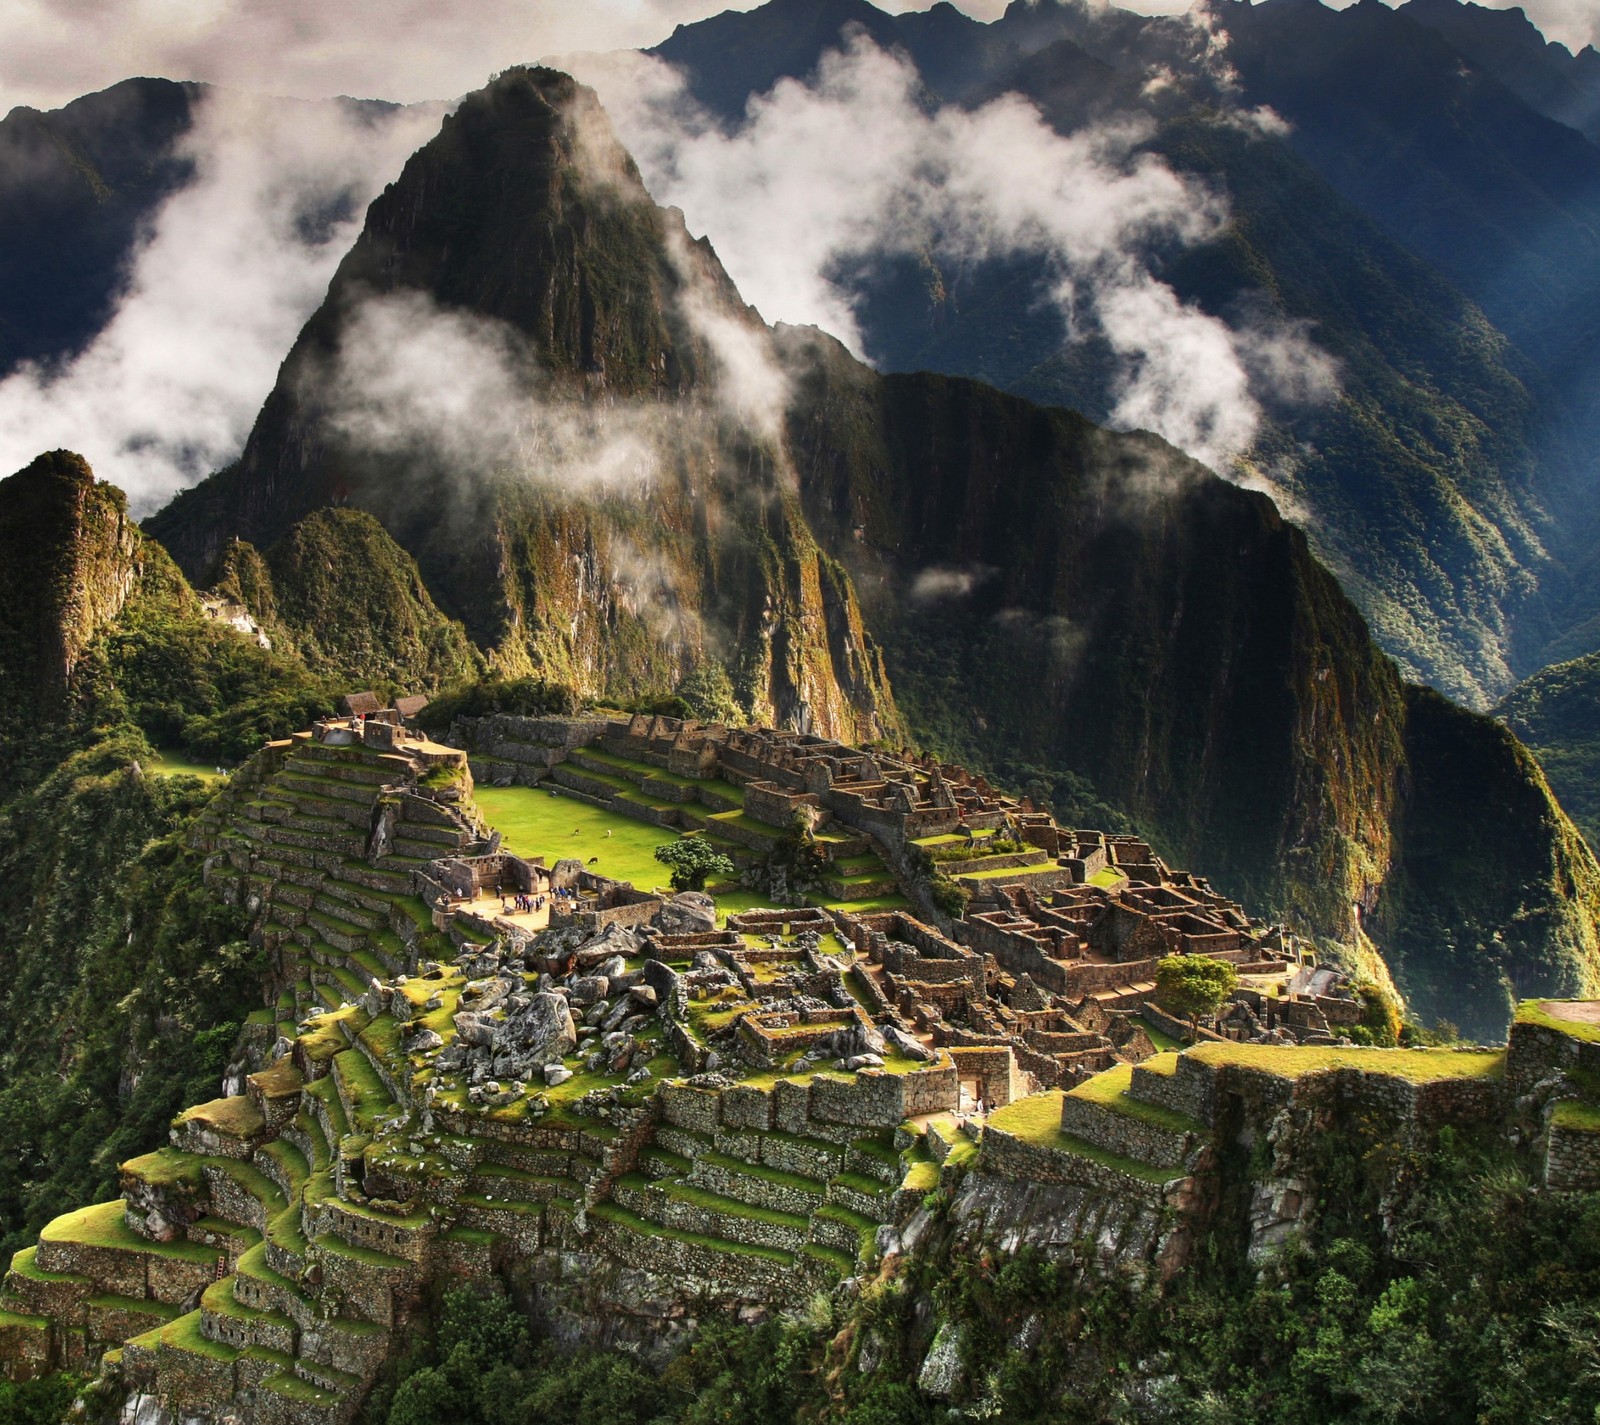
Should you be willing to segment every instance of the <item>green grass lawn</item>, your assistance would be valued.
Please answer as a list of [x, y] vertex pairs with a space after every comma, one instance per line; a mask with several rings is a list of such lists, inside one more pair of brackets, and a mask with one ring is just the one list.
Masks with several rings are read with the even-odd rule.
[[1183, 1042], [1146, 1021], [1141, 1020], [1140, 1024], [1157, 1050], [1163, 1052], [1180, 1050], [1184, 1047]]
[[1543, 1008], [1547, 1004], [1560, 1004], [1572, 1001], [1548, 1000], [1523, 1000], [1516, 1008], [1514, 1022], [1539, 1025], [1580, 1040], [1600, 1043], [1600, 1024], [1562, 1018]]
[[653, 857], [655, 847], [679, 839], [675, 831], [559, 795], [552, 796], [547, 789], [522, 787], [500, 788], [478, 786], [473, 796], [490, 825], [501, 832], [510, 851], [526, 857], [543, 856], [548, 866], [565, 857], [597, 858], [592, 870], [646, 890], [667, 884], [670, 871]]
[[124, 1201], [118, 1200], [90, 1206], [54, 1219], [40, 1232], [41, 1240], [78, 1243], [87, 1246], [116, 1248], [195, 1262], [212, 1262], [218, 1255], [214, 1249], [186, 1241], [176, 1241], [164, 1244], [152, 1242], [135, 1234], [126, 1224]]
[[[543, 856], [548, 866], [567, 856], [587, 862], [591, 856], [597, 858], [591, 870], [646, 890], [668, 886], [669, 870], [654, 859], [655, 847], [678, 839], [678, 832], [539, 788], [478, 786], [474, 800], [491, 826], [502, 833], [509, 851], [527, 857]], [[769, 907], [770, 898], [758, 892], [733, 886], [723, 889], [711, 886], [721, 915]], [[857, 912], [911, 908], [903, 896], [893, 895], [862, 900], [826, 902], [836, 908]], [[782, 834], [774, 828], [761, 827], [775, 838]]]
[[191, 759], [185, 754], [176, 750], [157, 749], [155, 762], [147, 770], [158, 775], [193, 775], [208, 783], [218, 781], [217, 763], [200, 763]]
[[1132, 1098], [1129, 1093], [1134, 1065], [1125, 1062], [1092, 1077], [1067, 1091], [1067, 1097], [1086, 1101], [1140, 1120], [1156, 1127], [1176, 1132], [1201, 1131], [1202, 1125], [1182, 1114], [1164, 1107]]
[[1185, 1051], [1200, 1061], [1215, 1064], [1233, 1064], [1287, 1077], [1333, 1068], [1349, 1068], [1371, 1073], [1390, 1074], [1416, 1083], [1446, 1079], [1498, 1077], [1504, 1070], [1504, 1050], [1460, 1051], [1440, 1049], [1408, 1050], [1321, 1046], [1279, 1046], [1207, 1041]]

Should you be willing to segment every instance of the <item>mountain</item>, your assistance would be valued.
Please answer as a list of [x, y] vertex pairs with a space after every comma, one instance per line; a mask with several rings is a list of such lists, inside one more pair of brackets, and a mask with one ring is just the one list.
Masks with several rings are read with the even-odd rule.
[[[1156, 129], [1144, 149], [1228, 202], [1233, 219], [1216, 239], [1185, 252], [1152, 254], [1152, 264], [1182, 300], [1231, 323], [1267, 318], [1303, 331], [1338, 363], [1339, 395], [1330, 405], [1267, 401], [1267, 418], [1247, 466], [1305, 520], [1316, 544], [1406, 672], [1478, 707], [1505, 691], [1577, 617], [1565, 610], [1570, 571], [1553, 556], [1549, 498], [1574, 484], [1581, 458], [1551, 437], [1551, 381], [1487, 320], [1480, 305], [1323, 172], [1297, 136], [1246, 117], [1250, 106], [1277, 93], [1235, 92], [1185, 22], [1049, 0], [1012, 7], [991, 26], [944, 19], [938, 44], [930, 18], [910, 14], [868, 24], [849, 6], [819, 10], [804, 27], [784, 4], [685, 25], [653, 52], [683, 70], [691, 93], [727, 123], [740, 123], [746, 102], [780, 76], [806, 77], [850, 22], [915, 61], [931, 93], [974, 103], [1019, 92], [1064, 135], [1107, 120], [1146, 122]], [[1040, 299], [1052, 280], [1043, 260], [948, 261], [928, 255], [863, 262], [843, 274], [871, 360], [885, 370], [930, 369], [969, 376], [1104, 420], [1114, 404], [1115, 357], [1092, 340], [1071, 340], [1054, 304]], [[1294, 36], [1259, 57], [1268, 77], [1325, 62], [1295, 49], [1325, 41]], [[1508, 93], [1505, 99], [1535, 125], [1551, 126]]]
[[[1219, 241], [1160, 269], [1182, 298], [1233, 322], [1250, 313], [1298, 323], [1340, 363], [1341, 397], [1332, 407], [1272, 410], [1250, 464], [1307, 521], [1316, 544], [1408, 675], [1483, 707], [1542, 664], [1600, 646], [1600, 575], [1588, 533], [1589, 391], [1581, 260], [1563, 276], [1558, 259], [1592, 230], [1580, 165], [1541, 156], [1555, 123], [1456, 47], [1508, 20], [1445, 0], [1402, 25], [1408, 44], [1390, 45], [1383, 21], [1321, 11], [1302, 19], [1220, 13], [1245, 88], [1229, 92], [1185, 22], [1071, 3], [1018, 4], [987, 26], [947, 6], [891, 17], [862, 0], [780, 1], [681, 27], [654, 52], [685, 70], [693, 94], [728, 124], [781, 78], [805, 78], [850, 25], [915, 60], [930, 102], [978, 103], [1001, 92], [1023, 92], [1064, 132], [1119, 114], [1160, 121], [1151, 149], [1176, 168], [1228, 194], [1236, 218]], [[20, 109], [0, 126], [10, 137], [12, 202], [0, 222], [0, 270], [62, 272], [84, 287], [74, 296], [53, 278], [0, 284], [0, 325], [18, 332], [14, 355], [52, 359], [82, 344], [104, 316], [139, 223], [187, 172], [176, 148], [200, 92], [159, 81], [133, 81], [45, 116]], [[869, 355], [883, 369], [960, 373], [1104, 420], [1110, 407], [1111, 356], [1091, 343], [1070, 344], [1052, 305], [1041, 302], [1037, 263], [873, 264], [849, 277]], [[1457, 252], [1419, 247], [1411, 197], [1436, 187], [1453, 216], [1442, 237], [1478, 226]], [[1436, 129], [1457, 99], [1450, 77], [1463, 63], [1480, 76], [1465, 94], [1471, 139]], [[1347, 99], [1368, 82], [1365, 43], [1385, 50], [1375, 61], [1406, 103]], [[1352, 182], [1412, 152], [1427, 152], [1431, 177]], [[1288, 135], [1249, 130], [1238, 115], [1263, 98], [1292, 119]], [[1546, 51], [1539, 70], [1586, 75], [1600, 58]], [[1478, 276], [1532, 271], [1509, 297]], [[99, 244], [91, 251], [51, 244], [54, 231]], [[1563, 324], [1577, 332], [1552, 356], [1547, 336]], [[50, 323], [73, 310], [88, 312], [69, 333]], [[1499, 38], [1471, 52], [1510, 52]], [[115, 142], [133, 155], [113, 162]]]
[[[1229, 36], [1228, 55], [1249, 101], [1271, 104], [1293, 127], [1289, 141], [1329, 182], [1405, 245], [1450, 277], [1539, 368], [1550, 389], [1545, 420], [1574, 448], [1572, 471], [1547, 477], [1543, 493], [1558, 554], [1580, 561], [1592, 546], [1593, 435], [1600, 427], [1600, 335], [1592, 316], [1600, 297], [1600, 146], [1528, 105], [1488, 69], [1479, 68], [1451, 45], [1464, 23], [1482, 23], [1470, 15], [1441, 32], [1433, 5], [1420, 24], [1411, 12], [1368, 3], [1339, 12], [1290, 0], [1271, 0], [1260, 6], [1224, 3], [1214, 11]], [[1596, 592], [1588, 586], [1577, 595], [1583, 608], [1592, 607]]]
[[[615, 698], [667, 693], [707, 661], [727, 662], [746, 705], [763, 715], [842, 735], [874, 738], [899, 729], [876, 647], [865, 633], [850, 585], [809, 534], [772, 441], [724, 416], [718, 405], [718, 341], [736, 346], [760, 341], [759, 321], [738, 299], [708, 247], [691, 243], [680, 218], [650, 205], [626, 156], [606, 150], [603, 170], [578, 165], [583, 144], [611, 145], [591, 94], [519, 73], [463, 105], [369, 212], [367, 226], [296, 345], [236, 467], [183, 496], [148, 525], [196, 579], [205, 577], [229, 537], [270, 545], [295, 521], [330, 502], [367, 507], [416, 559], [429, 588], [503, 672], [536, 672]], [[468, 313], [496, 325], [478, 334], [537, 352], [506, 379], [537, 383], [500, 396], [532, 420], [475, 465], [423, 445], [379, 454], [349, 437], [327, 371], [372, 357], [358, 326], [374, 299], [420, 294], [437, 313]], [[649, 481], [650, 501], [622, 498], [594, 472], [615, 467], [630, 492]]]
[[[584, 696], [661, 695], [710, 657], [726, 663], [744, 705], [797, 726], [915, 737], [1046, 789], [1064, 806], [1096, 795], [1132, 814], [1164, 850], [1362, 957], [1361, 915], [1403, 938], [1412, 923], [1385, 887], [1406, 883], [1409, 905], [1450, 906], [1462, 881], [1489, 883], [1450, 924], [1451, 939], [1418, 954], [1419, 1011], [1495, 1033], [1507, 1013], [1503, 982], [1584, 987], [1596, 976], [1597, 869], [1514, 741], [1472, 715], [1439, 719], [1405, 684], [1305, 539], [1264, 497], [1222, 481], [1152, 436], [1121, 436], [969, 381], [929, 375], [878, 376], [818, 332], [767, 329], [741, 304], [711, 250], [650, 201], [587, 91], [549, 70], [516, 70], [470, 98], [371, 209], [366, 228], [295, 347], [238, 463], [147, 522], [195, 579], [210, 579], [233, 538], [270, 545], [324, 504], [364, 508], [411, 554], [440, 609], [460, 618], [493, 667], [568, 681]], [[362, 372], [367, 404], [430, 353], [444, 333], [472, 332], [526, 419], [510, 446], [395, 445], [388, 423], [353, 425], [345, 373]], [[1488, 874], [1475, 844], [1453, 857], [1405, 828], [1431, 828], [1472, 785], [1494, 788], [1529, 855], [1512, 878]], [[645, 485], [586, 484], [562, 439], [595, 423], [633, 430]], [[787, 388], [780, 420], [748, 397], [754, 372]], [[412, 325], [372, 351], [373, 314], [399, 310]], [[1482, 968], [1466, 996], [1447, 991], [1457, 960]], [[1521, 936], [1494, 938], [1522, 910]]]
[[1589, 655], [1546, 668], [1520, 683], [1495, 709], [1496, 713], [1537, 756], [1557, 796], [1593, 846], [1600, 846], [1600, 655]]
[[[49, 369], [81, 352], [109, 321], [129, 277], [132, 262], [163, 202], [196, 180], [197, 155], [185, 144], [208, 97], [216, 93], [210, 86], [155, 78], [130, 79], [46, 113], [20, 105], [0, 120], [0, 376], [29, 361]], [[268, 100], [262, 105], [284, 111], [327, 106], [363, 125], [376, 125], [401, 108], [393, 103], [339, 99], [324, 101]], [[303, 213], [300, 232], [309, 243], [348, 211], [348, 196], [334, 194]]]
[[355, 684], [392, 684], [430, 691], [481, 672], [483, 667], [462, 627], [438, 611], [412, 558], [399, 548], [375, 519], [355, 509], [319, 509], [294, 525], [263, 556], [249, 544], [236, 539], [222, 552], [210, 593], [238, 604], [268, 634], [274, 647], [296, 653], [312, 671]]
[[121, 276], [142, 224], [161, 201], [193, 178], [193, 164], [178, 149], [205, 88], [157, 79], [131, 79], [48, 113], [18, 106], [0, 121], [0, 373], [25, 360], [44, 362], [71, 355], [85, 346], [110, 317]]
[[1576, 54], [1557, 42], [1548, 41], [1522, 8], [1494, 9], [1465, 0], [1408, 0], [1398, 8], [1406, 17], [1441, 34], [1457, 52], [1494, 77], [1541, 114], [1581, 132], [1592, 142], [1600, 144], [1600, 52], [1590, 45]]

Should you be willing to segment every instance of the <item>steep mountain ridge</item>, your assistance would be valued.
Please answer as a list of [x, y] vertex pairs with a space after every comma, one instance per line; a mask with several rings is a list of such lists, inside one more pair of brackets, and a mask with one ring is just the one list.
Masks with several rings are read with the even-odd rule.
[[[879, 45], [910, 57], [932, 92], [970, 105], [1020, 93], [1063, 135], [1106, 121], [1143, 123], [1154, 131], [1143, 148], [1204, 191], [1225, 195], [1232, 217], [1213, 240], [1149, 258], [1180, 299], [1232, 325], [1268, 323], [1299, 331], [1338, 364], [1336, 398], [1300, 405], [1263, 391], [1264, 422], [1246, 462], [1247, 478], [1270, 485], [1306, 523], [1316, 544], [1406, 672], [1476, 706], [1485, 706], [1530, 668], [1562, 623], [1567, 574], [1553, 557], [1546, 499], [1573, 479], [1571, 452], [1548, 443], [1550, 384], [1451, 280], [1407, 249], [1316, 169], [1288, 131], [1258, 117], [1225, 77], [1226, 52], [1203, 53], [1200, 30], [1188, 22], [1055, 1], [1013, 6], [974, 43], [930, 45], [908, 14], [864, 28]], [[835, 275], [852, 301], [867, 353], [880, 369], [965, 375], [1105, 421], [1117, 403], [1116, 359], [1095, 337], [1072, 336], [1048, 294], [1058, 277], [1044, 257], [940, 260], [937, 250], [901, 259], [890, 254]], [[743, 122], [745, 104], [779, 76], [809, 76], [827, 50], [841, 48], [852, 7], [827, 8], [801, 28], [783, 8], [767, 6], [682, 27], [653, 53], [681, 67], [690, 92], [729, 126]], [[1261, 61], [1289, 67], [1312, 62], [1288, 53]], [[1508, 93], [1504, 98], [1538, 126], [1547, 123]]]
[[[812, 364], [793, 420], [809, 510], [825, 541], [838, 540], [885, 646], [889, 673], [910, 725], [942, 751], [1002, 769], [1019, 786], [1033, 777], [1067, 806], [1082, 786], [1133, 817], [1172, 861], [1196, 865], [1255, 904], [1339, 942], [1345, 955], [1382, 979], [1369, 931], [1416, 1012], [1492, 1038], [1510, 1010], [1506, 987], [1560, 982], [1576, 993], [1600, 965], [1600, 872], [1527, 753], [1502, 728], [1403, 681], [1302, 534], [1264, 496], [1227, 484], [1151, 437], [1116, 437], [1069, 413], [1038, 408], [960, 379], [872, 376], [827, 345], [805, 342]], [[1482, 797], [1484, 836], [1452, 833], [1462, 805]]]
[[123, 608], [140, 573], [140, 541], [120, 491], [97, 481], [83, 459], [63, 450], [45, 454], [4, 482], [6, 498], [0, 499], [0, 637], [7, 653], [0, 665], [6, 705], [36, 713], [53, 711], [61, 705], [84, 648]]
[[1521, 7], [1501, 10], [1462, 0], [1407, 0], [1399, 9], [1409, 18], [1444, 35], [1451, 45], [1543, 114], [1580, 132], [1600, 145], [1600, 53], [1591, 45], [1575, 54], [1565, 46], [1546, 39]]
[[399, 548], [375, 519], [358, 510], [324, 508], [296, 523], [263, 555], [244, 541], [234, 540], [218, 559], [210, 592], [244, 608], [278, 648], [295, 651], [314, 672], [358, 683], [395, 683], [429, 691], [480, 672], [482, 664], [461, 626], [447, 619], [436, 607], [411, 557]]
[[[549, 71], [516, 71], [466, 102], [372, 207], [365, 232], [337, 272], [327, 300], [302, 333], [236, 467], [178, 500], [148, 525], [198, 579], [234, 534], [264, 546], [320, 504], [351, 502], [371, 510], [412, 555], [439, 601], [506, 672], [540, 671], [591, 693], [666, 693], [709, 657], [726, 662], [753, 712], [843, 735], [869, 737], [896, 731], [898, 718], [848, 583], [811, 537], [790, 493], [781, 451], [761, 426], [723, 408], [740, 372], [723, 369], [748, 359], [762, 380], [764, 327], [739, 300], [708, 246], [690, 241], [678, 216], [654, 207], [588, 93]], [[406, 300], [419, 293], [438, 322], [470, 321], [469, 343], [502, 344], [504, 385], [493, 388], [514, 426], [504, 441], [464, 462], [419, 430], [381, 454], [344, 435], [333, 391], [372, 298]]]
[[[1373, 911], [1398, 866], [1446, 901], [1453, 876], [1482, 874], [1475, 860], [1412, 862], [1395, 828], [1405, 813], [1427, 820], [1470, 782], [1433, 778], [1424, 804], [1409, 784], [1410, 710], [1402, 682], [1336, 584], [1266, 498], [1225, 483], [1151, 436], [1114, 436], [1067, 412], [1042, 410], [972, 383], [929, 376], [879, 377], [815, 332], [765, 333], [702, 245], [693, 289], [672, 252], [682, 221], [650, 204], [631, 169], [613, 158], [597, 171], [586, 155], [608, 149], [592, 99], [562, 75], [514, 71], [469, 101], [383, 198], [289, 362], [238, 466], [181, 499], [149, 525], [194, 570], [233, 537], [268, 538], [322, 502], [348, 501], [372, 511], [417, 563], [443, 609], [459, 613], [496, 668], [562, 677], [586, 694], [668, 690], [719, 629], [734, 684], [757, 717], [862, 736], [903, 735], [891, 683], [908, 689], [912, 731], [987, 766], [1034, 767], [1061, 785], [1089, 786], [1136, 817], [1164, 847], [1361, 957], [1357, 906]], [[473, 468], [361, 449], [342, 437], [328, 386], [307, 383], [360, 327], [362, 304], [403, 296], [402, 282], [420, 284], [427, 310], [531, 333], [545, 370], [534, 421], [661, 406], [651, 434], [672, 457], [644, 489], [554, 487], [492, 455]], [[1594, 982], [1600, 889], [1592, 861], [1511, 742], [1462, 757], [1459, 775], [1524, 788], [1541, 811], [1516, 822], [1549, 877], [1518, 879], [1508, 893], [1540, 911], [1536, 979], [1574, 989]], [[782, 424], [729, 410], [732, 350], [789, 383]], [[1464, 1024], [1501, 1026], [1506, 1002], [1493, 973], [1487, 990], [1448, 1008]], [[1460, 923], [1450, 945], [1493, 959], [1495, 929]], [[518, 165], [530, 169], [529, 197], [508, 197]], [[623, 567], [619, 548], [653, 569], [647, 582]]]
[[110, 316], [116, 289], [144, 218], [166, 197], [193, 178], [193, 164], [178, 153], [178, 142], [190, 127], [205, 86], [154, 79], [131, 79], [47, 113], [19, 106], [0, 121], [0, 374], [24, 360], [47, 362], [83, 348]]
[[1494, 711], [1538, 757], [1549, 782], [1593, 848], [1600, 845], [1600, 654], [1592, 654], [1545, 668], [1516, 686]]

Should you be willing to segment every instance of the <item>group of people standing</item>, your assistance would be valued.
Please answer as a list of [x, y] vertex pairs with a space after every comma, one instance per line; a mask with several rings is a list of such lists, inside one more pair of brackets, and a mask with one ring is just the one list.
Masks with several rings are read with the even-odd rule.
[[502, 891], [502, 913], [508, 914], [517, 913], [532, 913], [543, 909], [547, 903], [547, 897], [543, 895], [536, 896], [520, 893], [515, 894], [508, 902]]

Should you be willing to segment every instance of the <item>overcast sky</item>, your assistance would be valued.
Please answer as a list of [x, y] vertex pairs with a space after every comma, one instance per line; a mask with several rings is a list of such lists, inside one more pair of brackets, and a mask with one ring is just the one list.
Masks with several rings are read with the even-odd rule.
[[[651, 45], [677, 25], [728, 9], [752, 9], [755, 0], [0, 0], [0, 112], [20, 103], [51, 108], [135, 74], [201, 80], [262, 92], [315, 98], [340, 93], [405, 101], [454, 97], [480, 86], [491, 72], [550, 54]], [[1600, 0], [1524, 0], [1526, 10], [1553, 36], [1571, 45], [1600, 41]], [[958, 0], [961, 9], [990, 20], [1004, 9], [1004, 0]], [[1184, 9], [1187, 0], [1137, 0], [1129, 7], [1146, 11]], [[886, 11], [927, 8], [928, 0], [876, 0]]]

